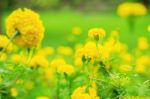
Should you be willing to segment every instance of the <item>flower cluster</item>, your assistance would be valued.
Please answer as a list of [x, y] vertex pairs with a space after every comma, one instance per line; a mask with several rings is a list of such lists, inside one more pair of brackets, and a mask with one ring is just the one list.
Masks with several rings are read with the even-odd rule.
[[[24, 9], [18, 9], [13, 12], [7, 19], [6, 24], [7, 34], [9, 38], [4, 35], [0, 35], [0, 91], [2, 99], [68, 99], [132, 99], [149, 99], [150, 95], [150, 80], [149, 82], [150, 76], [150, 53], [149, 40], [146, 36], [139, 37], [136, 43], [136, 47], [130, 50], [129, 46], [120, 40], [120, 30], [114, 30], [110, 33], [106, 30], [102, 28], [94, 28], [90, 29], [87, 33], [87, 38], [84, 44], [79, 43], [79, 42], [74, 45], [69, 46], [67, 45], [62, 45], [55, 47], [47, 46], [49, 47], [37, 46], [40, 45], [44, 35], [44, 28], [39, 16], [36, 12], [26, 8]], [[73, 35], [73, 39], [80, 35], [82, 29], [76, 26], [72, 31]], [[135, 10], [139, 10], [134, 8], [128, 15], [139, 15]], [[134, 7], [138, 6], [143, 7], [139, 4], [136, 4], [136, 6], [131, 4], [125, 4], [125, 5]], [[72, 39], [71, 42], [75, 42]], [[144, 13], [139, 11], [139, 13]]]

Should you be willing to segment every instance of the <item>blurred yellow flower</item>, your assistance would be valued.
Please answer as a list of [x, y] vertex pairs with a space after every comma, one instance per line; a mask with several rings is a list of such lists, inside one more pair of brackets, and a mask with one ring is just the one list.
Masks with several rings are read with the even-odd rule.
[[88, 90], [88, 92], [86, 92], [86, 87], [84, 86], [80, 87], [78, 87], [78, 88], [74, 90], [73, 94], [71, 95], [71, 99], [100, 99], [99, 95], [98, 97], [97, 94], [97, 93], [95, 89], [90, 87]]
[[81, 33], [81, 28], [79, 27], [75, 27], [72, 29], [72, 33], [75, 35], [80, 35]]
[[149, 47], [148, 39], [145, 37], [140, 37], [138, 40], [138, 48], [141, 50], [147, 50]]
[[55, 58], [57, 59], [53, 59], [50, 64], [50, 66], [54, 68], [55, 72], [59, 66], [64, 65], [66, 64], [65, 60], [62, 58]]
[[73, 73], [74, 71], [74, 67], [72, 65], [68, 64], [63, 64], [65, 65], [62, 65], [57, 68], [57, 72], [61, 73], [65, 73], [69, 75]]
[[25, 8], [23, 9], [18, 9], [16, 10], [12, 13], [10, 15], [7, 19], [6, 22], [6, 27], [7, 33], [10, 38], [14, 36], [15, 32], [16, 33], [18, 34], [13, 38], [15, 39], [13, 39], [16, 44], [21, 47], [26, 48], [35, 47], [40, 43], [44, 36], [44, 28], [41, 20], [40, 19], [39, 15], [33, 11], [29, 9]]
[[82, 47], [76, 50], [75, 58], [76, 56], [76, 58], [80, 58], [82, 61], [83, 62], [89, 62], [95, 60], [99, 58], [99, 53], [95, 42], [90, 41], [88, 42], [83, 46], [85, 47]]
[[7, 57], [6, 53], [4, 53], [0, 52], [0, 61], [4, 62], [5, 60], [6, 62]]
[[147, 28], [148, 32], [150, 32], [150, 24]]
[[36, 99], [51, 99], [49, 97], [45, 96], [40, 96], [36, 97]]
[[76, 66], [81, 67], [83, 65], [82, 60], [81, 58], [75, 58], [74, 63]]
[[39, 55], [43, 55], [41, 56], [48, 57], [50, 55], [54, 54], [54, 48], [52, 47], [46, 47], [41, 49], [36, 53]]
[[23, 55], [17, 54], [13, 54], [11, 58], [14, 63], [20, 63], [25, 64], [26, 62], [26, 57]]
[[147, 9], [142, 3], [130, 2], [125, 2], [127, 3], [123, 3], [119, 5], [117, 11], [118, 15], [122, 17], [135, 16], [142, 16], [147, 14]]
[[57, 50], [58, 54], [68, 56], [73, 54], [73, 51], [71, 47], [65, 46], [60, 46], [60, 48], [59, 46]]
[[48, 62], [47, 58], [43, 57], [45, 56], [39, 55], [38, 54], [36, 55], [30, 60], [29, 64], [32, 68], [37, 67], [43, 67], [44, 68], [49, 66], [49, 60]]
[[18, 92], [16, 88], [11, 88], [10, 91], [11, 96], [13, 97], [17, 97], [18, 96]]
[[[55, 82], [55, 72], [54, 68], [50, 67], [45, 68], [42, 70], [44, 70], [43, 74], [43, 78], [46, 80], [49, 80], [50, 82]], [[52, 84], [53, 83], [51, 83], [51, 84]]]
[[5, 50], [5, 51], [9, 52], [13, 50], [13, 45], [12, 44], [6, 36], [0, 34], [0, 50], [1, 52], [4, 48]]
[[138, 58], [137, 57], [136, 64], [136, 69], [135, 67], [136, 72], [140, 73], [144, 73], [147, 69], [148, 65], [149, 67], [150, 61], [149, 62], [150, 58], [149, 56], [142, 56]]
[[100, 28], [93, 28], [89, 30], [88, 35], [89, 37], [97, 41], [105, 37], [106, 34], [104, 29]]

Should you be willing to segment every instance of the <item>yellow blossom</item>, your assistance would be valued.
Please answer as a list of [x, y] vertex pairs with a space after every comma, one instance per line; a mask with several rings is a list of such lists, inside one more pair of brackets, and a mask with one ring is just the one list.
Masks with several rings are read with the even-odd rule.
[[134, 16], [142, 16], [146, 14], [147, 12], [147, 8], [141, 3], [129, 2], [125, 2], [127, 3], [120, 4], [117, 10], [118, 15], [123, 17]]
[[53, 59], [50, 64], [52, 68], [53, 66], [54, 70], [57, 70], [58, 67], [62, 65], [65, 65], [66, 63], [64, 59], [62, 58], [56, 58], [58, 59]]
[[140, 37], [138, 41], [138, 48], [142, 50], [147, 50], [149, 48], [148, 39], [144, 37]]
[[87, 61], [87, 62], [95, 60], [99, 58], [99, 53], [95, 42], [92, 42], [90, 41], [86, 43], [84, 47], [77, 49], [75, 56], [76, 58], [80, 58], [83, 62]]
[[13, 97], [17, 97], [18, 96], [18, 92], [16, 88], [11, 88], [10, 91], [11, 96]]
[[42, 56], [46, 57], [50, 55], [54, 54], [54, 48], [52, 47], [47, 47], [40, 49], [37, 53], [38, 55], [42, 55]]
[[72, 65], [68, 64], [63, 64], [65, 65], [62, 65], [57, 68], [57, 72], [61, 73], [65, 73], [69, 75], [73, 73], [74, 71], [74, 67]]
[[62, 46], [58, 47], [57, 51], [60, 55], [64, 55], [67, 56], [72, 55], [73, 51], [72, 48], [65, 46]]
[[0, 61], [4, 62], [5, 60], [6, 62], [7, 57], [6, 53], [4, 53], [0, 52]]
[[93, 28], [89, 30], [88, 35], [89, 37], [97, 41], [100, 39], [104, 38], [106, 33], [105, 34], [105, 30], [101, 28]]
[[38, 14], [31, 10], [26, 8], [22, 9], [18, 9], [11, 13], [9, 17], [7, 18], [6, 23], [6, 28], [8, 36], [11, 38], [13, 37], [16, 32], [17, 34], [13, 39], [14, 42], [19, 46], [25, 48], [35, 47], [40, 43], [43, 38], [44, 34], [44, 28], [42, 23]]
[[148, 32], [150, 32], [150, 24], [147, 28]]
[[49, 97], [45, 96], [40, 96], [36, 97], [36, 99], [51, 99]]
[[34, 68], [35, 67], [44, 67], [44, 68], [49, 66], [49, 62], [44, 56], [40, 55], [38, 55], [38, 54], [34, 56], [30, 61], [29, 65]]
[[4, 50], [5, 48], [5, 51], [9, 52], [13, 50], [13, 45], [12, 44], [6, 36], [0, 34], [0, 51]]
[[74, 90], [73, 94], [71, 95], [71, 99], [100, 99], [99, 95], [98, 97], [97, 94], [97, 93], [95, 89], [91, 87], [88, 89], [88, 92], [86, 92], [86, 87], [84, 86], [80, 87], [78, 87], [78, 88]]
[[26, 57], [23, 55], [17, 54], [13, 54], [11, 58], [14, 63], [20, 63], [25, 64], [26, 62]]

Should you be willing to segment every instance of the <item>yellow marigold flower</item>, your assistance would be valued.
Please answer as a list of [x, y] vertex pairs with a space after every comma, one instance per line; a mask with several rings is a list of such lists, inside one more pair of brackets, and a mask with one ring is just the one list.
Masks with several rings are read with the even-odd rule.
[[149, 60], [150, 58], [149, 56], [140, 56], [142, 57], [137, 58], [136, 63], [138, 65], [143, 64], [144, 65], [148, 65], [150, 62]]
[[10, 15], [7, 19], [6, 22], [6, 27], [7, 33], [10, 38], [14, 36], [15, 33], [17, 33], [19, 34], [15, 36], [13, 40], [18, 46], [25, 48], [35, 47], [40, 43], [44, 36], [44, 28], [41, 20], [40, 19], [39, 15], [33, 11], [29, 9], [25, 8], [23, 9], [18, 9], [16, 10], [12, 13]]
[[127, 3], [120, 4], [118, 7], [117, 11], [118, 15], [122, 17], [135, 16], [142, 16], [146, 14], [147, 12], [147, 8], [141, 3], [129, 2], [125, 2]]
[[148, 65], [149, 67], [150, 61], [149, 62], [150, 58], [149, 56], [143, 56], [139, 57], [136, 61], [136, 66], [135, 70], [139, 73], [144, 73], [146, 71], [147, 67]]
[[79, 67], [81, 67], [83, 65], [82, 60], [81, 58], [76, 58], [74, 61], [75, 65]]
[[148, 39], [144, 37], [140, 37], [138, 40], [138, 48], [141, 50], [147, 50], [149, 48]]
[[13, 46], [12, 43], [10, 43], [8, 38], [5, 36], [0, 34], [0, 50], [1, 52], [4, 48], [5, 50], [5, 51], [9, 52], [13, 50]]
[[25, 64], [26, 62], [26, 57], [23, 55], [17, 54], [13, 54], [11, 58], [14, 63], [21, 63]]
[[55, 71], [52, 67], [48, 67], [43, 69], [44, 70], [43, 77], [45, 80], [49, 80], [51, 83], [52, 85], [55, 81], [55, 77], [56, 79], [55, 75]]
[[[101, 57], [101, 59], [105, 60], [109, 59], [110, 55], [110, 52], [107, 47], [100, 45], [98, 45], [99, 53]], [[111, 49], [111, 48], [110, 47], [110, 49]]]
[[37, 54], [39, 55], [43, 55], [44, 57], [48, 57], [46, 56], [54, 54], [54, 48], [50, 47], [47, 47], [40, 49]]
[[49, 97], [45, 96], [40, 96], [36, 97], [36, 99], [51, 99]]
[[92, 28], [94, 29], [90, 29], [88, 33], [88, 36], [93, 39], [97, 41], [100, 39], [104, 38], [106, 34], [104, 29], [100, 28]]
[[57, 72], [61, 73], [65, 73], [69, 75], [73, 73], [74, 71], [74, 70], [73, 66], [69, 64], [64, 64], [66, 65], [62, 65], [57, 68]]
[[148, 31], [149, 33], [150, 31], [150, 24], [147, 29]]
[[120, 55], [124, 62], [128, 63], [132, 61], [132, 55], [128, 53], [124, 53], [120, 54]]
[[90, 87], [88, 90], [88, 92], [86, 92], [86, 87], [84, 86], [82, 87], [78, 87], [78, 88], [74, 90], [73, 94], [71, 95], [71, 99], [100, 99], [99, 95], [98, 97], [97, 94], [96, 90]]
[[0, 52], [0, 61], [4, 62], [7, 58], [7, 57], [6, 53], [4, 53]]
[[13, 97], [17, 97], [18, 96], [18, 92], [16, 88], [11, 88], [10, 91], [11, 96]]
[[75, 27], [72, 29], [72, 33], [75, 35], [77, 35], [81, 34], [81, 28], [79, 27]]
[[118, 37], [119, 35], [119, 30], [113, 30], [112, 32], [111, 30], [110, 36], [114, 37]]
[[46, 58], [41, 55], [35, 55], [30, 61], [29, 65], [34, 68], [35, 67], [44, 67], [44, 68], [49, 66], [49, 62]]
[[63, 55], [68, 56], [72, 54], [73, 52], [72, 48], [65, 46], [60, 46], [60, 48], [59, 46], [57, 50], [60, 55]]
[[96, 43], [94, 42], [87, 42], [84, 47], [77, 49], [75, 56], [76, 58], [80, 58], [83, 62], [89, 62], [95, 60], [99, 58], [99, 54], [98, 50], [96, 46]]
[[56, 58], [58, 59], [53, 59], [50, 64], [54, 69], [54, 70], [58, 70], [57, 69], [59, 66], [64, 65], [66, 64], [65, 60], [62, 58]]

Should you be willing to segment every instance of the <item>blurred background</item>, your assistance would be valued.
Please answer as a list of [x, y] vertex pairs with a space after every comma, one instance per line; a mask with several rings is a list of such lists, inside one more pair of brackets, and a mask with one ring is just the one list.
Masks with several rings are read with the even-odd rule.
[[[45, 39], [43, 43], [45, 47], [45, 45], [57, 46], [60, 45], [70, 45], [72, 46], [78, 42], [83, 42], [84, 39], [87, 35], [87, 33], [90, 28], [97, 27], [101, 27], [107, 30], [108, 35], [111, 31], [116, 30], [116, 29], [120, 31], [121, 39], [123, 41], [129, 44], [130, 44], [130, 40], [127, 40], [131, 34], [129, 31], [126, 20], [124, 18], [120, 18], [116, 13], [117, 6], [123, 2], [128, 1], [142, 2], [148, 9], [149, 7], [150, 0], [0, 0], [0, 33], [5, 33], [5, 20], [10, 13], [14, 10], [18, 8], [30, 8], [34, 10], [40, 14], [41, 18], [42, 19], [45, 26], [46, 31], [45, 32]], [[136, 33], [135, 37], [142, 36], [146, 36], [148, 35], [147, 31], [147, 27], [150, 23], [150, 19], [149, 14], [147, 16], [141, 17], [136, 22], [136, 27], [135, 31]], [[75, 33], [76, 37], [72, 36], [73, 31], [74, 32], [81, 32], [79, 33]]]

